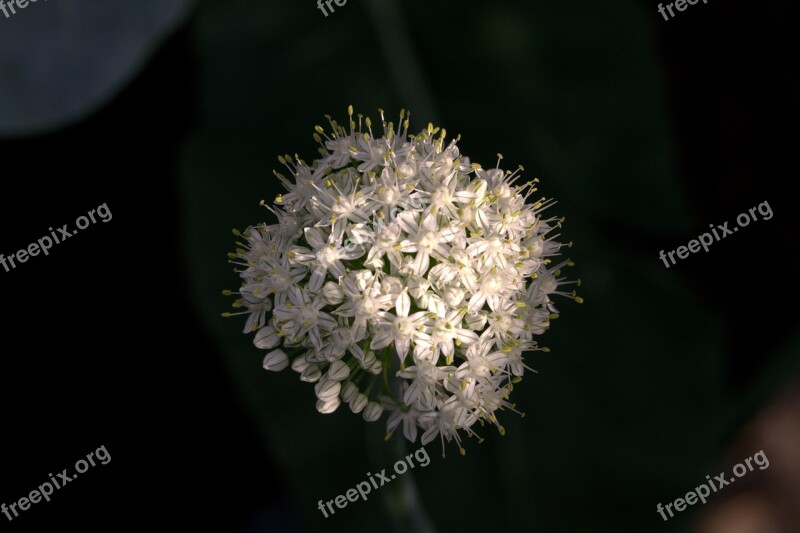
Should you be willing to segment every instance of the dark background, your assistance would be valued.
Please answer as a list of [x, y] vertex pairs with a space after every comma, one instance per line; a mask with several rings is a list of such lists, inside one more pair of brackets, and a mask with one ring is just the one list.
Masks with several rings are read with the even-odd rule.
[[[120, 93], [80, 120], [46, 132], [7, 138], [0, 143], [0, 252], [8, 255], [105, 202], [114, 220], [90, 228], [8, 273], [0, 270], [2, 325], [0, 501], [11, 503], [102, 444], [113, 458], [8, 523], [0, 516], [0, 531], [140, 531], [201, 528], [214, 531], [297, 531], [345, 528], [314, 515], [316, 499], [336, 496], [288, 466], [273, 442], [285, 438], [272, 427], [264, 430], [217, 330], [238, 334], [242, 323], [228, 320], [211, 327], [204, 300], [225, 311], [220, 291], [237, 283], [230, 271], [225, 285], [206, 286], [197, 243], [208, 245], [222, 267], [233, 240], [218, 248], [218, 236], [204, 233], [210, 218], [224, 231], [259, 221], [258, 200], [274, 195], [270, 174], [275, 154], [298, 151], [312, 157], [311, 129], [327, 113], [341, 116], [350, 102], [374, 117], [379, 105], [392, 116], [415, 97], [423, 108], [414, 130], [436, 117], [452, 133], [464, 133], [463, 152], [486, 164], [501, 150], [510, 166], [522, 163], [559, 202], [558, 213], [567, 217], [565, 240], [575, 240], [575, 276], [585, 278], [587, 304], [562, 303], [562, 317], [546, 343], [556, 355], [534, 365], [541, 373], [522, 384], [533, 389], [592, 360], [614, 357], [613, 347], [582, 340], [585, 323], [602, 321], [608, 335], [631, 336], [633, 358], [618, 363], [628, 374], [600, 374], [596, 400], [602, 411], [582, 411], [574, 391], [584, 386], [579, 378], [528, 397], [547, 406], [545, 417], [529, 416], [510, 425], [532, 425], [544, 444], [517, 452], [546, 457], [550, 470], [533, 468], [532, 494], [550, 509], [543, 514], [517, 507], [503, 518], [509, 531], [572, 531], [583, 512], [596, 531], [617, 530], [678, 531], [686, 522], [663, 523], [653, 509], [683, 494], [715, 469], [737, 433], [797, 367], [797, 254], [798, 98], [796, 19], [788, 3], [717, 2], [690, 7], [671, 22], [662, 21], [653, 2], [613, 2], [601, 10], [587, 2], [543, 3], [503, 2], [493, 7], [461, 2], [403, 3], [406, 36], [416, 53], [429, 100], [402, 83], [379, 49], [368, 9], [354, 0], [325, 20], [310, 0], [291, 4], [240, 2], [203, 3], [163, 41]], [[639, 477], [603, 477], [633, 466], [606, 454], [602, 443], [557, 441], [548, 449], [548, 424], [561, 416], [559, 438], [586, 438], [580, 427], [603, 419], [609, 438], [637, 448], [637, 435], [653, 432], [662, 416], [652, 412], [653, 427], [639, 427], [615, 406], [647, 402], [649, 385], [636, 376], [665, 337], [676, 355], [692, 343], [709, 356], [701, 376], [678, 355], [664, 390], [692, 398], [705, 386], [716, 398], [684, 429], [662, 422], [659, 430], [679, 441], [687, 430], [708, 446], [695, 457], [649, 455]], [[775, 218], [757, 223], [666, 270], [657, 251], [674, 248], [766, 200]], [[527, 148], [530, 138], [569, 144], [598, 138], [583, 154], [606, 161], [588, 190], [562, 176], [575, 168], [548, 162]], [[649, 97], [661, 103], [655, 119], [667, 140], [663, 166], [618, 164], [640, 147], [633, 124], [651, 119], [637, 114]], [[584, 53], [626, 35], [594, 28], [613, 25], [612, 20], [635, 18], [648, 54], [620, 41], [618, 62], [606, 65]], [[501, 483], [487, 474], [488, 485], [471, 478], [447, 495], [425, 500], [428, 507], [449, 506], [458, 515], [501, 512], [473, 504], [467, 493]], [[269, 414], [290, 404], [316, 422], [310, 390], [298, 385], [280, 403], [262, 406]], [[264, 179], [264, 189], [244, 188], [217, 152], [252, 161], [242, 164]], [[658, 298], [615, 298], [614, 287], [645, 278], [664, 291]], [[213, 193], [219, 212], [202, 203], [190, 184], [204, 169], [220, 178]], [[620, 70], [642, 63], [651, 92], [627, 94]], [[242, 352], [264, 388], [296, 377], [258, 374], [261, 354], [244, 339]], [[663, 308], [656, 327], [664, 337], [648, 338], [627, 317]], [[608, 484], [623, 494], [644, 491], [647, 508], [630, 509], [630, 500], [605, 501]], [[565, 20], [531, 45], [514, 30], [543, 30], [528, 21]], [[665, 167], [682, 207], [647, 179]], [[361, 480], [367, 469], [354, 464], [331, 484], [343, 490]], [[583, 132], [584, 113], [599, 106], [607, 126]], [[559, 474], [597, 502], [548, 485]], [[506, 48], [505, 56], [480, 44], [481, 25]], [[465, 458], [447, 455], [451, 467], [483, 459], [473, 444]], [[381, 512], [378, 498], [341, 513]], [[319, 464], [338, 461], [322, 444], [312, 455]], [[654, 402], [675, 417], [687, 416], [666, 397]], [[440, 477], [437, 445], [432, 444], [430, 476]], [[588, 27], [574, 20], [584, 8], [594, 11]], [[592, 300], [592, 282], [609, 290]], [[620, 91], [614, 98], [593, 100], [602, 91]], [[303, 482], [311, 485], [311, 498], [301, 498]], [[541, 81], [533, 63], [553, 76]], [[452, 530], [433, 512], [440, 531]], [[658, 473], [679, 470], [674, 480]], [[504, 451], [490, 440], [489, 453]]]

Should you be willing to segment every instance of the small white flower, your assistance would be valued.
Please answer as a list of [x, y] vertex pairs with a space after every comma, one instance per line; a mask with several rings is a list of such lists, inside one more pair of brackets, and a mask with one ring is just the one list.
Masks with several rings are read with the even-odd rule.
[[393, 300], [391, 295], [382, 294], [379, 288], [372, 285], [366, 285], [351, 273], [343, 280], [342, 285], [346, 301], [340, 307], [333, 311], [335, 315], [346, 318], [352, 318], [352, 326], [355, 338], [362, 338], [366, 337], [367, 326], [374, 324], [378, 317], [378, 313], [392, 306]]
[[461, 449], [461, 440], [457, 430], [464, 430], [471, 434], [470, 428], [477, 420], [477, 415], [462, 404], [457, 395], [453, 395], [439, 405], [436, 410], [424, 413], [420, 417], [420, 424], [425, 430], [421, 438], [421, 443], [425, 445], [431, 442], [437, 436], [441, 437], [443, 450], [444, 448], [444, 439], [448, 442], [455, 439]]
[[326, 304], [321, 297], [306, 289], [294, 288], [289, 293], [290, 302], [275, 308], [274, 313], [275, 323], [280, 332], [293, 342], [298, 341], [306, 335], [318, 350], [321, 346], [322, 331], [330, 330], [336, 327], [336, 321], [328, 314], [321, 310]]
[[446, 358], [447, 364], [451, 364], [455, 354], [455, 341], [465, 348], [478, 341], [478, 335], [472, 330], [461, 327], [462, 318], [466, 313], [466, 309], [449, 309], [444, 305], [436, 310], [436, 317], [432, 319], [426, 329], [429, 334], [432, 347], [434, 352], [433, 359], [437, 359], [440, 351]]
[[355, 259], [363, 255], [363, 250], [356, 248], [345, 248], [341, 244], [328, 242], [319, 228], [305, 228], [305, 238], [311, 248], [296, 246], [289, 252], [294, 262], [305, 266], [312, 270], [308, 285], [308, 289], [312, 291], [319, 291], [324, 282], [326, 273], [330, 272], [337, 279], [346, 275], [346, 271], [342, 261]]
[[421, 411], [425, 412], [433, 410], [437, 406], [438, 397], [437, 393], [440, 388], [440, 384], [447, 381], [447, 377], [455, 371], [455, 367], [441, 367], [425, 359], [415, 357], [415, 364], [397, 373], [399, 377], [412, 380], [410, 384], [405, 390], [403, 400], [406, 405], [412, 405]]
[[449, 251], [447, 244], [453, 241], [459, 233], [457, 229], [449, 226], [442, 228], [437, 221], [437, 217], [432, 214], [428, 214], [420, 220], [419, 212], [406, 211], [397, 217], [398, 224], [402, 230], [406, 232], [408, 237], [400, 243], [400, 251], [406, 253], [415, 252], [412, 272], [418, 276], [422, 276], [428, 271], [431, 257], [442, 260], [446, 257]]
[[[403, 434], [408, 441], [415, 442], [417, 437], [420, 412], [411, 406], [408, 406], [389, 397], [384, 396], [381, 400], [384, 410], [390, 412], [387, 422], [387, 433], [391, 435], [402, 422]], [[400, 396], [404, 396], [404, 390], [408, 387], [407, 383], [402, 383]]]
[[332, 138], [325, 143], [325, 148], [329, 151], [329, 155], [324, 158], [324, 162], [332, 168], [337, 169], [343, 167], [349, 163], [351, 156], [350, 148], [356, 143], [352, 135], [338, 135], [334, 133]]
[[405, 290], [396, 298], [396, 314], [385, 312], [377, 313], [380, 320], [377, 331], [370, 344], [370, 349], [377, 350], [384, 348], [394, 342], [396, 352], [401, 360], [405, 358], [413, 341], [420, 342], [429, 342], [430, 338], [427, 334], [421, 332], [420, 328], [427, 322], [427, 313], [423, 311], [416, 312], [409, 316], [411, 301]]

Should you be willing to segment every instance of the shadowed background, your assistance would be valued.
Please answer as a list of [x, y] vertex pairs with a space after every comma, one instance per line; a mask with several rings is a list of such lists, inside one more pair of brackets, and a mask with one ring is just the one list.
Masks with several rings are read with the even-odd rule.
[[[375, 120], [379, 106], [394, 120], [401, 108], [412, 109], [412, 131], [432, 121], [461, 136], [461, 152], [488, 167], [502, 151], [506, 168], [522, 164], [566, 220], [563, 232], [586, 303], [558, 302], [562, 316], [541, 340], [552, 350], [526, 359], [533, 369], [511, 396], [526, 417], [503, 413], [504, 438], [485, 427], [483, 444], [468, 440], [465, 458], [451, 447], [443, 461], [437, 441], [428, 445], [431, 465], [413, 474], [425, 507], [438, 531], [718, 531], [727, 515], [777, 517], [789, 533], [798, 494], [798, 365], [797, 198], [798, 88], [794, 20], [784, 6], [731, 2], [693, 6], [666, 23], [651, 2], [447, 2], [352, 0], [325, 18], [311, 1], [240, 0], [197, 3], [39, 2], [0, 22], [0, 229], [0, 252], [7, 256], [105, 201], [114, 216], [0, 277], [3, 342], [0, 502], [13, 502], [102, 444], [113, 458], [9, 523], [0, 515], [2, 528], [12, 531], [132, 531], [201, 528], [217, 531], [392, 531], [392, 491], [386, 487], [325, 520], [316, 507], [390, 464], [381, 422], [368, 426], [345, 408], [326, 416], [316, 413], [312, 388], [290, 372], [269, 374], [238, 319], [221, 320], [231, 301], [220, 290], [238, 286], [225, 254], [235, 248], [230, 229], [273, 219], [258, 203], [280, 192], [271, 172], [283, 152], [314, 158], [313, 126], [327, 113], [341, 119], [349, 103]], [[664, 523], [655, 510], [762, 448], [772, 463], [743, 488], [728, 487], [719, 499]], [[766, 200], [775, 217], [758, 222], [667, 269], [657, 257]]]

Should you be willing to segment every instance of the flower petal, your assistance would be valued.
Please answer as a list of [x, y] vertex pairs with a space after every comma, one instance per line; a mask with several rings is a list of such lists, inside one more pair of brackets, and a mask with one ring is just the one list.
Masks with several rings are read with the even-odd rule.
[[408, 294], [407, 290], [403, 290], [398, 297], [396, 301], [396, 311], [398, 317], [408, 317], [410, 310], [410, 298]]

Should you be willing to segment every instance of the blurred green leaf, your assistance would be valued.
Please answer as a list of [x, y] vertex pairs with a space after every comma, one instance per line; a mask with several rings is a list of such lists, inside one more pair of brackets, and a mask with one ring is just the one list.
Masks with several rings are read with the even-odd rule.
[[[466, 22], [452, 27], [450, 36], [439, 35], [437, 41], [449, 44], [458, 61], [444, 63], [435, 55], [421, 53], [442, 108], [449, 132], [464, 134], [464, 148], [482, 155], [486, 165], [494, 161], [495, 151], [504, 153], [506, 166], [524, 165], [528, 175], [541, 177], [546, 193], [577, 206], [589, 216], [640, 231], [664, 234], [691, 228], [692, 216], [676, 177], [677, 168], [653, 38], [648, 17], [632, 0], [604, 3], [569, 0], [558, 2], [525, 2], [481, 3], [464, 10]], [[445, 5], [438, 11], [425, 9], [427, 18], [446, 20]], [[459, 39], [458, 33], [469, 27], [469, 39]]]
[[15, 15], [7, 5], [9, 16], [0, 17], [0, 70], [6, 74], [0, 88], [0, 136], [14, 136], [40, 133], [63, 127], [97, 109], [123, 88], [142, 67], [156, 46], [187, 14], [194, 4], [194, 0], [139, 0], [132, 2], [121, 0], [50, 2], [29, 3], [24, 9], [16, 8]]

